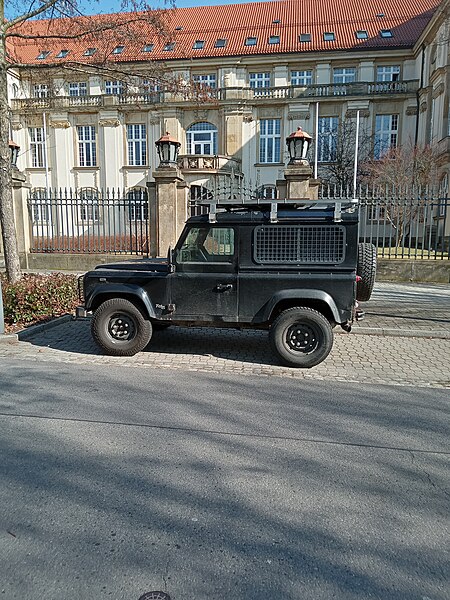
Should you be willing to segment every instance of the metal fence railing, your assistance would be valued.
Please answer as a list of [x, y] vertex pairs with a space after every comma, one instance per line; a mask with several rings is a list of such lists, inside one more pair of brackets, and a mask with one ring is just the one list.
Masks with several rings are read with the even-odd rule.
[[149, 210], [146, 190], [134, 190], [127, 194], [114, 191], [102, 192], [93, 188], [86, 188], [79, 190], [49, 191], [43, 188], [34, 190], [28, 200], [28, 206], [31, 225], [31, 252], [40, 253], [102, 253], [148, 255], [149, 245]]

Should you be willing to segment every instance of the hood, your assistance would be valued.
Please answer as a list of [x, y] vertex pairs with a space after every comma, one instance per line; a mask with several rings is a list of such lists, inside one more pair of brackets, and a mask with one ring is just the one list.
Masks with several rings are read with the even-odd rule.
[[139, 259], [99, 265], [95, 267], [95, 270], [120, 270], [124, 271], [128, 270], [137, 271], [164, 272], [169, 272], [169, 267], [167, 258], [152, 258], [150, 259]]

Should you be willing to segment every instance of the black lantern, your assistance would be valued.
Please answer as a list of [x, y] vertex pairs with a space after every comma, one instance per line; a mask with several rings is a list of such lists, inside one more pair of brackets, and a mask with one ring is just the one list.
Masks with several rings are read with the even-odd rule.
[[307, 163], [307, 154], [313, 138], [307, 133], [303, 131], [299, 126], [297, 131], [291, 134], [286, 138], [286, 142], [290, 157], [290, 164], [299, 163]]
[[158, 155], [160, 159], [160, 166], [175, 165], [177, 161], [178, 154], [181, 143], [174, 138], [167, 131], [159, 140], [155, 142], [157, 149]]
[[13, 166], [17, 166], [17, 161], [20, 148], [20, 146], [16, 143], [10, 139], [9, 144], [10, 153], [11, 161], [11, 165]]

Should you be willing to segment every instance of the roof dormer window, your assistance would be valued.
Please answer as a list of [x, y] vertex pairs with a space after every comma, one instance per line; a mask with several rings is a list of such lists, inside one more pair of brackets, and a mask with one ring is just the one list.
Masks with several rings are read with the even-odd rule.
[[257, 44], [257, 37], [256, 37], [250, 36], [252, 37], [247, 37], [245, 41], [245, 46], [256, 46]]
[[221, 38], [217, 39], [214, 45], [215, 48], [222, 48], [226, 47], [227, 41], [226, 39], [219, 39]]
[[198, 50], [203, 49], [205, 44], [205, 41], [203, 40], [196, 40], [193, 45], [193, 49]]
[[98, 48], [89, 48], [85, 50], [84, 55], [85, 56], [92, 56], [96, 53], [97, 49]]
[[147, 44], [143, 47], [142, 51], [145, 52], [152, 52], [154, 48], [154, 44], [150, 43], [152, 44]]
[[365, 30], [359, 30], [355, 32], [356, 38], [359, 40], [364, 40], [368, 39], [368, 32]]
[[323, 36], [323, 40], [326, 41], [335, 41], [335, 33], [333, 32], [324, 32]]
[[280, 44], [280, 36], [278, 35], [271, 35], [268, 40], [268, 44]]
[[69, 50], [61, 50], [57, 56], [55, 57], [58, 58], [64, 58], [69, 54]]
[[37, 57], [38, 60], [42, 60], [48, 57], [51, 52], [49, 51], [43, 50], [45, 51], [41, 51], [40, 53]]
[[175, 48], [175, 42], [169, 42], [163, 47], [163, 51], [173, 51]]
[[311, 42], [311, 34], [309, 33], [301, 33], [299, 36], [299, 41], [300, 43], [304, 43]]
[[393, 34], [391, 30], [389, 29], [382, 29], [384, 30], [380, 30], [380, 36], [383, 38], [392, 38], [393, 36]]
[[123, 52], [124, 48], [124, 46], [116, 46], [113, 51], [112, 53], [115, 54], [121, 54]]

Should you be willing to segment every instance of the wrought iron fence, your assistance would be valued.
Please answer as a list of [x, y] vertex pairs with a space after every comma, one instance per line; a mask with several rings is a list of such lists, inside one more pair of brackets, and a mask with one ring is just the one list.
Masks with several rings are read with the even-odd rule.
[[127, 193], [116, 190], [108, 190], [104, 192], [89, 187], [79, 190], [48, 190], [42, 188], [33, 191], [28, 200], [28, 206], [31, 224], [31, 252], [40, 253], [102, 253], [148, 255], [149, 245], [149, 208], [146, 190], [133, 190]]

